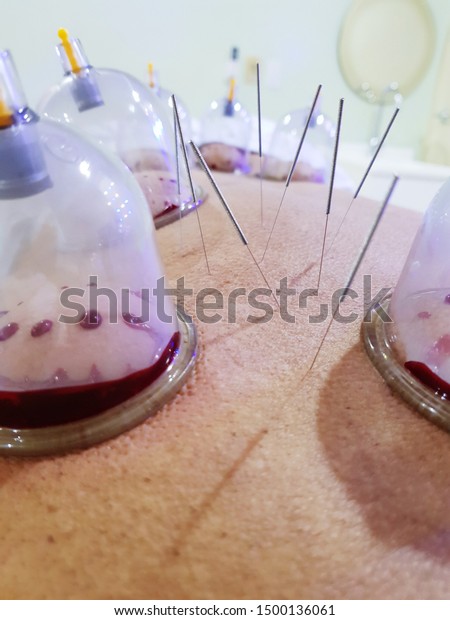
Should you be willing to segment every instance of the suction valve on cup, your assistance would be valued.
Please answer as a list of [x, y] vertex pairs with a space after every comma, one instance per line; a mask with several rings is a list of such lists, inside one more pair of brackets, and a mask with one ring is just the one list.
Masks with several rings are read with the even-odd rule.
[[37, 116], [29, 110], [25, 101], [17, 74], [11, 57], [8, 51], [0, 51], [0, 198], [10, 199], [27, 197], [41, 192], [50, 187], [51, 183], [47, 170], [35, 124]]
[[73, 78], [71, 84], [72, 95], [80, 112], [86, 111], [104, 104], [102, 96], [95, 77], [91, 70], [91, 66], [88, 61], [85, 53], [79, 40], [74, 38], [70, 38], [66, 29], [61, 29], [57, 32], [62, 42], [57, 47], [57, 52], [61, 60], [66, 75], [70, 74]]

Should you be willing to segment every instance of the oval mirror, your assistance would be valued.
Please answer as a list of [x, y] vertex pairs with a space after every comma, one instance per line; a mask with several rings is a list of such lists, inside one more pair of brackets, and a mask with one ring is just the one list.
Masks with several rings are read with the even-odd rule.
[[435, 28], [432, 13], [426, 0], [354, 0], [342, 24], [339, 37], [338, 50], [339, 63], [345, 80], [352, 90], [369, 103], [384, 102], [395, 96], [406, 96], [420, 83], [432, 59], [435, 45]]

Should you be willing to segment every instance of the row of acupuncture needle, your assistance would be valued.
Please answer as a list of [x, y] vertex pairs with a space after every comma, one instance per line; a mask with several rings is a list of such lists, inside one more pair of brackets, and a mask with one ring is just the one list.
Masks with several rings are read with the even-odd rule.
[[[338, 305], [334, 311], [316, 352], [306, 374], [310, 372], [314, 365], [332, 325], [338, 311], [340, 303], [344, 301], [349, 292], [355, 277], [392, 196], [399, 179], [395, 174], [385, 198], [355, 262], [342, 294]], [[331, 208], [339, 145], [342, 121], [344, 100], [342, 98], [339, 103], [334, 147], [332, 160], [324, 230], [318, 275], [317, 290], [319, 290], [327, 236], [328, 220]], [[290, 171], [288, 175], [284, 189], [267, 242], [262, 259], [263, 260], [267, 251], [288, 188], [294, 171], [321, 92], [322, 85], [319, 84], [310, 109]], [[396, 108], [392, 117], [389, 122], [367, 167], [347, 209], [329, 248], [331, 249], [346, 218], [353, 204], [360, 192], [388, 135], [400, 109]], [[260, 169], [261, 182], [262, 184], [262, 170], [261, 159], [262, 155], [261, 144], [260, 86], [259, 81], [259, 64], [257, 70], [258, 113]], [[262, 188], [261, 190], [261, 214], [262, 212]]]
[[[352, 284], [369, 246], [385, 212], [399, 179], [395, 174], [392, 182], [350, 273], [337, 307], [333, 312], [329, 323], [327, 327], [305, 376], [312, 370], [332, 325], [341, 304], [349, 293]], [[332, 200], [342, 122], [344, 99], [340, 99], [336, 127], [336, 133], [331, 168], [325, 223], [319, 267], [317, 290], [319, 290], [327, 236], [328, 220], [331, 209]], [[282, 196], [273, 222], [262, 258], [264, 260], [288, 188], [312, 119], [322, 86], [319, 84], [310, 109], [290, 171], [288, 175]], [[398, 114], [400, 108], [396, 108], [393, 115], [388, 124], [369, 163], [340, 223], [337, 231], [329, 247], [330, 251], [353, 204], [361, 190], [387, 137]], [[257, 71], [259, 141], [260, 169], [261, 182], [262, 182], [261, 147], [261, 126], [259, 70], [259, 65]], [[262, 189], [261, 191], [261, 214], [262, 212]]]
[[[392, 196], [399, 179], [394, 175], [391, 185], [353, 266], [336, 308], [332, 312], [331, 318], [321, 339], [316, 352], [301, 382], [305, 379], [312, 370], [315, 364], [342, 303], [348, 295], [355, 277]], [[241, 240], [246, 247], [252, 259], [279, 309], [279, 303], [250, 247], [246, 237], [213, 176], [198, 147], [191, 140], [190, 144], [200, 164], [210, 181], [220, 201], [231, 220]], [[343, 111], [344, 100], [340, 99], [339, 105], [326, 211], [326, 215], [320, 260], [317, 288], [319, 290], [327, 234], [328, 220], [331, 208]], [[288, 188], [322, 87], [320, 84], [317, 90], [285, 186], [284, 190], [267, 242], [262, 259], [266, 253]], [[347, 208], [329, 248], [331, 250], [336, 238], [374, 163], [399, 112], [397, 107], [392, 117]], [[182, 131], [175, 96], [173, 101], [176, 149], [178, 149], [178, 135], [181, 144], [181, 148], [194, 202], [197, 202], [195, 188], [193, 183], [184, 139]], [[260, 72], [258, 63], [257, 70], [258, 127], [259, 145], [261, 226], [263, 224], [262, 154], [261, 123]], [[208, 273], [210, 272], [205, 243], [198, 210], [195, 209], [197, 216]], [[179, 199], [181, 198], [179, 167], [179, 158], [177, 154], [177, 178]]]
[[[331, 209], [336, 169], [339, 144], [340, 139], [344, 99], [340, 100], [336, 127], [336, 131], [333, 155], [332, 160], [327, 204], [325, 215], [325, 222], [319, 265], [317, 288], [320, 289], [320, 284], [327, 237], [328, 221]], [[294, 159], [287, 178], [282, 196], [271, 228], [261, 261], [263, 261], [267, 252], [281, 209], [303, 146], [321, 91], [322, 85], [319, 85], [315, 94]], [[336, 233], [328, 249], [330, 251], [353, 204], [360, 192], [388, 135], [400, 109], [397, 108], [389, 122], [370, 161], [339, 225]], [[258, 84], [258, 101], [260, 101], [260, 89]]]
[[[231, 220], [242, 242], [246, 247], [251, 257], [279, 308], [279, 304], [259, 264], [264, 260], [288, 189], [296, 166], [323, 86], [319, 84], [312, 103], [285, 185], [284, 189], [268, 238], [261, 261], [258, 262], [250, 248], [248, 241], [211, 172], [198, 147], [191, 140], [190, 145], [202, 168], [206, 174], [216, 194]], [[331, 209], [343, 111], [344, 100], [342, 98], [339, 103], [335, 140], [332, 160], [324, 229], [319, 266], [317, 288], [319, 290], [325, 251], [329, 216]], [[177, 171], [177, 179], [179, 198], [181, 194], [180, 185], [179, 160], [178, 150], [180, 145], [188, 177], [193, 201], [197, 202], [196, 194], [190, 169], [185, 141], [183, 135], [175, 96], [172, 96], [173, 101]], [[375, 151], [351, 201], [339, 225], [337, 232], [328, 249], [330, 251], [353, 203], [359, 194], [397, 116], [399, 110], [397, 107]], [[263, 189], [262, 182], [263, 178], [262, 159], [261, 102], [260, 75], [259, 62], [256, 67], [257, 81], [258, 135], [259, 172], [260, 182], [260, 206], [261, 226], [263, 223]], [[205, 242], [198, 209], [195, 208], [208, 274], [211, 274], [207, 254]]]

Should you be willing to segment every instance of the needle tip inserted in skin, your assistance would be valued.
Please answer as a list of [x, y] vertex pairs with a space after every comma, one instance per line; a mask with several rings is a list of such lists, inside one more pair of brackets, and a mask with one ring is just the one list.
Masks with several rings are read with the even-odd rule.
[[379, 224], [386, 209], [389, 203], [395, 188], [399, 179], [398, 175], [394, 175], [393, 179], [382, 205], [361, 249], [353, 268], [341, 295], [338, 303], [332, 314], [332, 317], [322, 338], [316, 353], [311, 363], [305, 376], [311, 371], [317, 359], [321, 349], [330, 330], [336, 315], [342, 302], [348, 294], [355, 277]]

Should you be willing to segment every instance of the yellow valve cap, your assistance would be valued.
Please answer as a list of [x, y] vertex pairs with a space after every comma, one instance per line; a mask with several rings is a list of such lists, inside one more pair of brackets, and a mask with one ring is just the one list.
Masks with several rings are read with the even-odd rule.
[[58, 35], [61, 40], [62, 45], [66, 53], [71, 66], [72, 71], [76, 73], [80, 71], [81, 69], [76, 59], [75, 55], [73, 51], [72, 45], [69, 39], [69, 35], [67, 30], [63, 28], [58, 30]]

